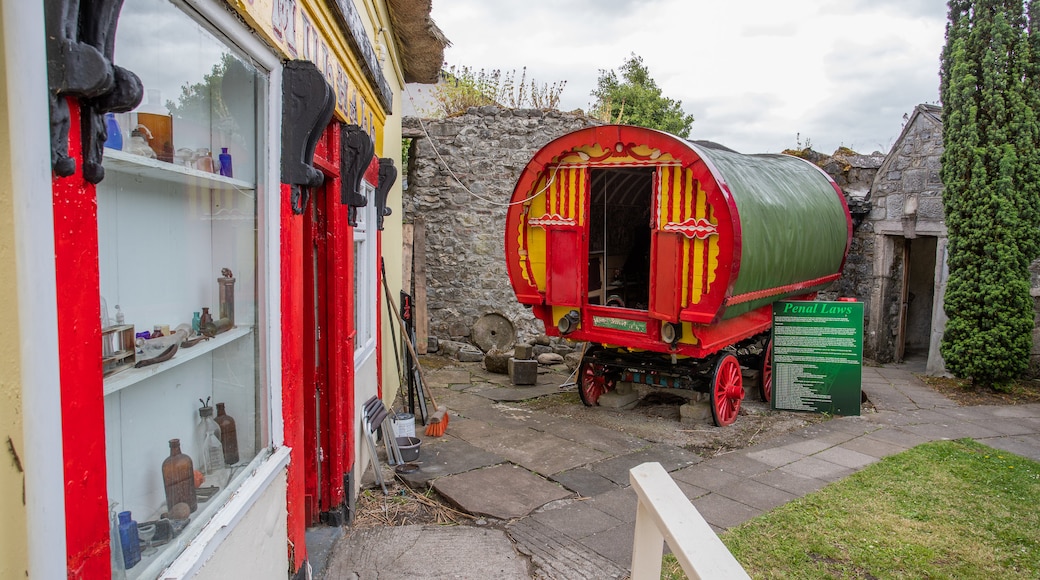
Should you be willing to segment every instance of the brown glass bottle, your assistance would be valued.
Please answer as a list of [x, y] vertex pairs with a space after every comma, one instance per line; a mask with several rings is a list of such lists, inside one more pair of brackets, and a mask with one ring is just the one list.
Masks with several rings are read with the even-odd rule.
[[191, 457], [181, 452], [179, 439], [170, 439], [169, 444], [171, 452], [169, 457], [164, 460], [162, 466], [162, 474], [166, 497], [167, 510], [171, 510], [176, 503], [185, 503], [189, 506], [190, 512], [195, 512], [197, 508], [197, 500], [194, 487], [194, 469]]
[[239, 461], [239, 456], [237, 440], [237, 429], [234, 419], [225, 413], [225, 403], [217, 403], [217, 416], [214, 420], [220, 428], [220, 441], [223, 447], [224, 461], [228, 467]]

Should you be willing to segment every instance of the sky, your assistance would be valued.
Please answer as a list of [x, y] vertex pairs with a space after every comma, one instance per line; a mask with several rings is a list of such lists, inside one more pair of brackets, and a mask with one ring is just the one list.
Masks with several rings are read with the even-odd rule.
[[827, 154], [844, 145], [860, 153], [888, 152], [901, 132], [905, 118], [919, 103], [939, 104], [939, 56], [945, 41], [946, 5], [944, 0], [594, 0], [546, 1], [433, 0], [431, 16], [453, 45], [445, 51], [446, 64], [478, 70], [525, 71], [539, 85], [565, 81], [560, 110], [589, 109], [601, 70], [617, 70], [633, 53], [640, 56], [665, 97], [680, 101], [682, 109], [695, 118], [689, 138], [715, 141], [743, 153], [773, 153], [802, 145]]

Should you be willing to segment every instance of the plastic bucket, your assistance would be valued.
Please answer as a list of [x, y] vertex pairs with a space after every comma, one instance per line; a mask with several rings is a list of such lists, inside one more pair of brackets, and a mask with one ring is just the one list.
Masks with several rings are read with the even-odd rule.
[[397, 437], [396, 442], [400, 452], [402, 460], [406, 462], [410, 462], [418, 459], [421, 440], [415, 437]]
[[399, 413], [395, 415], [393, 422], [395, 437], [415, 437], [415, 424], [414, 415], [410, 413]]

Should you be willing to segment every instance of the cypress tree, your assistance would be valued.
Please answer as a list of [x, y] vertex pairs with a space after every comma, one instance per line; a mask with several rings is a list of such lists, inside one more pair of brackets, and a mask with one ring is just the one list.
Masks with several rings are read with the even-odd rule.
[[1027, 368], [1032, 341], [1033, 311], [1028, 267], [1038, 251], [1037, 146], [1039, 132], [1033, 106], [1036, 100], [1030, 43], [1038, 39], [1029, 38], [1022, 0], [950, 0], [946, 45], [943, 50], [940, 87], [943, 106], [943, 140], [942, 173], [948, 242], [949, 275], [944, 302], [948, 320], [941, 348], [948, 370], [960, 377], [970, 377], [976, 385], [1000, 387]]

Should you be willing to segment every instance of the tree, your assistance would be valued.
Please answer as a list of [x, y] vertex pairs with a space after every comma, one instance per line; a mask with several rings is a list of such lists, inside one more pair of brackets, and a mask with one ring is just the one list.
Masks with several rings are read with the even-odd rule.
[[591, 115], [607, 122], [633, 125], [656, 129], [671, 133], [684, 138], [688, 136], [694, 119], [692, 115], [686, 114], [681, 107], [681, 102], [662, 96], [662, 91], [651, 77], [648, 69], [643, 63], [643, 59], [633, 53], [620, 68], [620, 76], [614, 71], [600, 70], [597, 86], [590, 94], [597, 98], [592, 107]]
[[949, 276], [944, 301], [948, 319], [941, 347], [947, 369], [957, 376], [971, 379], [976, 386], [1002, 387], [1028, 367], [1034, 316], [1028, 267], [1040, 250], [1037, 227], [1040, 212], [1040, 197], [1037, 189], [1040, 131], [1037, 119], [1037, 56], [1030, 47], [1040, 39], [1029, 33], [1021, 0], [950, 0], [946, 40], [941, 59], [940, 89], [943, 106], [943, 149], [941, 173], [948, 239]]

